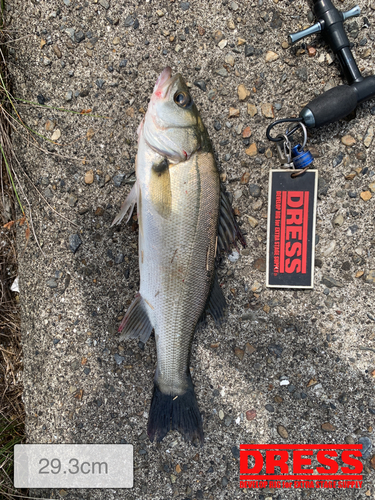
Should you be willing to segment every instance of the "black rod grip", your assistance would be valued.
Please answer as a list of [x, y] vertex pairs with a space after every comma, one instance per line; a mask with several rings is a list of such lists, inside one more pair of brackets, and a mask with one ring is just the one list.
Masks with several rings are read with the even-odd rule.
[[303, 108], [300, 115], [304, 120], [306, 126], [310, 128], [315, 127], [317, 128], [330, 123], [334, 122], [343, 118], [352, 112], [357, 106], [358, 101], [356, 88], [346, 85], [340, 85], [327, 91], [316, 98]]

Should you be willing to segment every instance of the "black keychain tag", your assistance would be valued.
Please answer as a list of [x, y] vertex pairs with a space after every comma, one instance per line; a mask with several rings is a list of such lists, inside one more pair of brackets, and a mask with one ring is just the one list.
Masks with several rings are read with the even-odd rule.
[[267, 267], [266, 286], [277, 288], [313, 288], [314, 270], [315, 239], [316, 213], [318, 170], [308, 170], [296, 177], [292, 177], [293, 170], [270, 170], [267, 241]]

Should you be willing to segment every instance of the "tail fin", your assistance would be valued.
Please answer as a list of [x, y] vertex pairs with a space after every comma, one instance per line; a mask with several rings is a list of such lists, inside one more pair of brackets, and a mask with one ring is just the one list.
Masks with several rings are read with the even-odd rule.
[[189, 389], [183, 395], [175, 396], [162, 393], [156, 384], [154, 384], [154, 390], [150, 409], [147, 433], [151, 441], [155, 439], [159, 442], [163, 439], [170, 430], [178, 430], [183, 436], [186, 441], [194, 442], [198, 440], [202, 445], [204, 440], [203, 432], [202, 421], [194, 391], [194, 387], [190, 379]]

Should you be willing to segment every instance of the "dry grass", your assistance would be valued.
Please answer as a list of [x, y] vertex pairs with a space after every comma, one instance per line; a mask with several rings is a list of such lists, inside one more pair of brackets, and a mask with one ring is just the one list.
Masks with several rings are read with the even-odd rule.
[[22, 351], [20, 339], [20, 313], [18, 305], [18, 294], [9, 290], [17, 275], [16, 229], [14, 224], [10, 227], [5, 227], [10, 221], [15, 220], [15, 206], [18, 196], [14, 183], [14, 176], [12, 176], [13, 155], [9, 122], [5, 119], [5, 115], [10, 112], [11, 104], [7, 96], [10, 89], [10, 83], [6, 63], [6, 45], [2, 44], [7, 41], [7, 36], [3, 21], [4, 0], [1, 0], [0, 50], [0, 151], [0, 284], [0, 494], [1, 498], [14, 498], [25, 495], [13, 488], [13, 450], [15, 444], [22, 442], [24, 435], [24, 409], [21, 398], [22, 392]]

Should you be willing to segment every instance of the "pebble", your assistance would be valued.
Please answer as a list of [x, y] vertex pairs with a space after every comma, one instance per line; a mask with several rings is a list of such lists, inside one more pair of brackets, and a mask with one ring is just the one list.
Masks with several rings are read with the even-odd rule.
[[121, 187], [123, 181], [125, 177], [125, 174], [120, 172], [117, 173], [117, 174], [113, 176], [112, 180], [113, 180], [115, 186], [117, 187]]
[[245, 151], [245, 152], [248, 156], [252, 157], [256, 156], [258, 151], [257, 152], [257, 147], [256, 143], [252, 143]]
[[341, 227], [343, 225], [344, 219], [342, 215], [340, 213], [334, 220], [334, 222], [333, 220], [334, 225]]
[[234, 350], [234, 354], [237, 356], [240, 361], [242, 361], [244, 356], [244, 350], [237, 347]]
[[287, 49], [289, 48], [289, 44], [288, 41], [283, 41], [281, 45], [283, 49]]
[[213, 37], [216, 44], [217, 44], [225, 38], [224, 34], [219, 30], [218, 30], [214, 33]]
[[369, 201], [372, 197], [371, 192], [369, 191], [362, 191], [360, 195], [361, 199], [365, 201]]
[[71, 251], [75, 254], [82, 243], [80, 236], [78, 234], [74, 234], [69, 236], [69, 247]]
[[[228, 484], [228, 478], [225, 476], [224, 475], [221, 481], [221, 483], [222, 487], [226, 487]], [[374, 469], [375, 467], [375, 460], [374, 462]]]
[[231, 449], [231, 452], [234, 458], [239, 459], [240, 457], [240, 452], [238, 447], [237, 446], [233, 446]]
[[277, 427], [277, 431], [280, 436], [284, 439], [287, 439], [288, 437], [288, 433], [287, 429], [283, 426], [282, 425], [278, 425]]
[[103, 88], [105, 81], [102, 79], [97, 79], [96, 82], [95, 82], [98, 88], [101, 89]]
[[56, 45], [54, 45], [53, 48], [53, 50], [56, 56], [60, 59], [62, 56], [62, 54], [58, 46]]
[[311, 46], [308, 46], [307, 49], [309, 58], [310, 57], [315, 57], [315, 56], [317, 52], [315, 48]]
[[274, 118], [274, 112], [272, 104], [266, 103], [265, 103], [261, 105], [261, 111], [264, 117], [269, 118]]
[[251, 103], [248, 103], [247, 106], [247, 113], [252, 117], [253, 117], [258, 113], [257, 109], [255, 105]]
[[107, 10], [108, 10], [110, 5], [108, 1], [106, 0], [99, 0], [99, 4], [104, 8]]
[[234, 30], [235, 28], [235, 24], [233, 20], [234, 19], [229, 19], [227, 22], [227, 26], [230, 30]]
[[348, 444], [355, 444], [355, 442], [354, 438], [350, 435], [349, 435], [345, 437], [345, 442]]
[[344, 156], [345, 156], [344, 153], [339, 153], [335, 158], [333, 161], [333, 165], [332, 165], [334, 168], [339, 165], [340, 165], [343, 160]]
[[237, 91], [238, 95], [240, 101], [244, 101], [246, 98], [250, 96], [250, 91], [242, 84], [241, 83], [238, 87]]
[[115, 258], [115, 264], [117, 265], [122, 263], [123, 261], [124, 263], [124, 255], [123, 253], [119, 253]]
[[82, 30], [78, 30], [80, 31], [76, 31], [74, 35], [74, 40], [76, 43], [80, 43], [85, 39], [85, 35]]
[[327, 53], [326, 56], [326, 60], [328, 64], [329, 65], [333, 64], [334, 60], [334, 55], [330, 53]]
[[214, 72], [220, 76], [224, 77], [228, 77], [228, 73], [226, 69], [223, 67], [218, 69]]
[[68, 102], [70, 102], [71, 101], [73, 97], [73, 93], [72, 91], [68, 91], [65, 96], [65, 100]]
[[374, 193], [375, 193], [375, 182], [373, 182], [368, 185], [368, 186], [371, 192]]
[[246, 343], [245, 348], [246, 353], [250, 354], [254, 354], [252, 353], [256, 352], [256, 348], [251, 345], [252, 344]]
[[121, 356], [117, 353], [114, 354], [114, 359], [116, 363], [116, 364], [120, 366], [123, 362], [125, 358]]
[[328, 245], [328, 246], [324, 248], [325, 249], [321, 251], [321, 255], [325, 257], [329, 256], [335, 249], [336, 245], [336, 241], [332, 240]]
[[367, 131], [363, 142], [364, 142], [365, 147], [368, 148], [371, 144], [374, 134], [374, 127], [371, 125], [370, 125]]
[[229, 112], [228, 116], [229, 118], [238, 117], [240, 116], [240, 110], [236, 108], [232, 107], [229, 108]]
[[245, 52], [245, 57], [249, 57], [254, 55], [255, 53], [255, 48], [252, 46], [248, 44], [245, 44], [245, 49], [244, 54]]
[[70, 207], [74, 207], [76, 204], [78, 200], [77, 196], [73, 194], [70, 194], [69, 198], [68, 199], [68, 203]]
[[243, 184], [247, 184], [249, 182], [250, 174], [249, 172], [246, 172], [242, 175], [240, 183]]
[[234, 249], [231, 254], [228, 255], [228, 260], [233, 263], [234, 262], [235, 262], [239, 259], [240, 255], [238, 251], [235, 249]]
[[371, 284], [375, 284], [375, 270], [370, 270], [366, 272], [365, 277], [365, 282]]
[[190, 3], [188, 2], [180, 2], [180, 6], [181, 10], [185, 11], [189, 10], [190, 6]]
[[249, 187], [249, 192], [252, 197], [256, 198], [260, 197], [261, 193], [261, 187], [255, 184], [250, 184]]
[[246, 42], [246, 40], [241, 38], [238, 38], [237, 45], [240, 46], [244, 45]]
[[346, 146], [350, 147], [354, 145], [356, 142], [356, 140], [350, 135], [346, 135], [341, 138], [341, 142]]
[[224, 418], [224, 414], [223, 410], [219, 410], [219, 416], [220, 420], [223, 420]]
[[257, 219], [251, 216], [247, 216], [248, 220], [249, 223], [252, 228], [256, 228], [258, 226], [259, 222]]
[[219, 121], [215, 121], [214, 124], [214, 129], [217, 131], [221, 130], [222, 126], [220, 122]]
[[273, 405], [269, 404], [267, 404], [266, 403], [265, 408], [268, 412], [273, 413], [275, 411]]
[[53, 133], [51, 137], [51, 140], [54, 141], [58, 140], [61, 136], [61, 132], [60, 129], [56, 129]]
[[53, 121], [47, 120], [46, 124], [45, 122], [45, 127], [47, 131], [53, 131], [53, 130], [55, 126], [55, 122]]
[[251, 410], [246, 411], [246, 419], [249, 421], [251, 421], [255, 419], [257, 415], [256, 411], [255, 409], [251, 409]]
[[46, 198], [49, 199], [53, 198], [54, 194], [50, 187], [47, 187], [44, 191], [44, 193], [43, 193]]
[[375, 470], [375, 455], [373, 455], [370, 461], [370, 464], [371, 468]]
[[225, 63], [229, 64], [232, 68], [235, 64], [235, 59], [233, 55], [231, 54], [227, 54], [225, 57]]
[[206, 92], [207, 89], [206, 84], [204, 80], [197, 80], [199, 81], [195, 81], [194, 84], [196, 86], [201, 90], [205, 92]]
[[124, 22], [124, 26], [127, 27], [129, 27], [133, 25], [135, 21], [135, 18], [133, 16], [129, 15], [130, 16], [127, 16]]
[[269, 159], [272, 158], [273, 154], [271, 149], [269, 148], [267, 148], [265, 152], [266, 159], [267, 158]]
[[372, 444], [371, 440], [367, 437], [362, 437], [358, 439], [358, 444], [362, 444], [362, 458], [366, 460], [368, 458], [371, 456], [372, 448]]
[[224, 49], [226, 46], [228, 42], [228, 41], [224, 39], [222, 40], [218, 43], [218, 45], [220, 49]]
[[321, 425], [321, 429], [325, 432], [332, 432], [336, 431], [336, 429], [331, 423], [327, 422]]
[[290, 384], [289, 380], [285, 379], [284, 379], [280, 381], [280, 386], [288, 386]]
[[280, 56], [276, 53], [272, 51], [267, 51], [265, 61], [268, 62], [272, 62], [278, 59], [279, 57]]
[[336, 287], [340, 288], [344, 287], [342, 286], [344, 285], [334, 278], [329, 276], [323, 276], [321, 283], [326, 286], [326, 287], [331, 289], [332, 288]]
[[89, 185], [90, 184], [92, 184], [94, 180], [94, 175], [93, 170], [90, 170], [85, 173], [84, 182]]
[[57, 288], [58, 284], [57, 283], [54, 279], [49, 279], [51, 280], [48, 280], [46, 284], [47, 284], [48, 287], [53, 288]]
[[245, 138], [249, 138], [252, 134], [251, 130], [249, 126], [248, 126], [243, 130], [242, 135], [242, 137]]
[[69, 36], [72, 41], [74, 42], [74, 37], [75, 29], [73, 28], [67, 28], [65, 31]]

